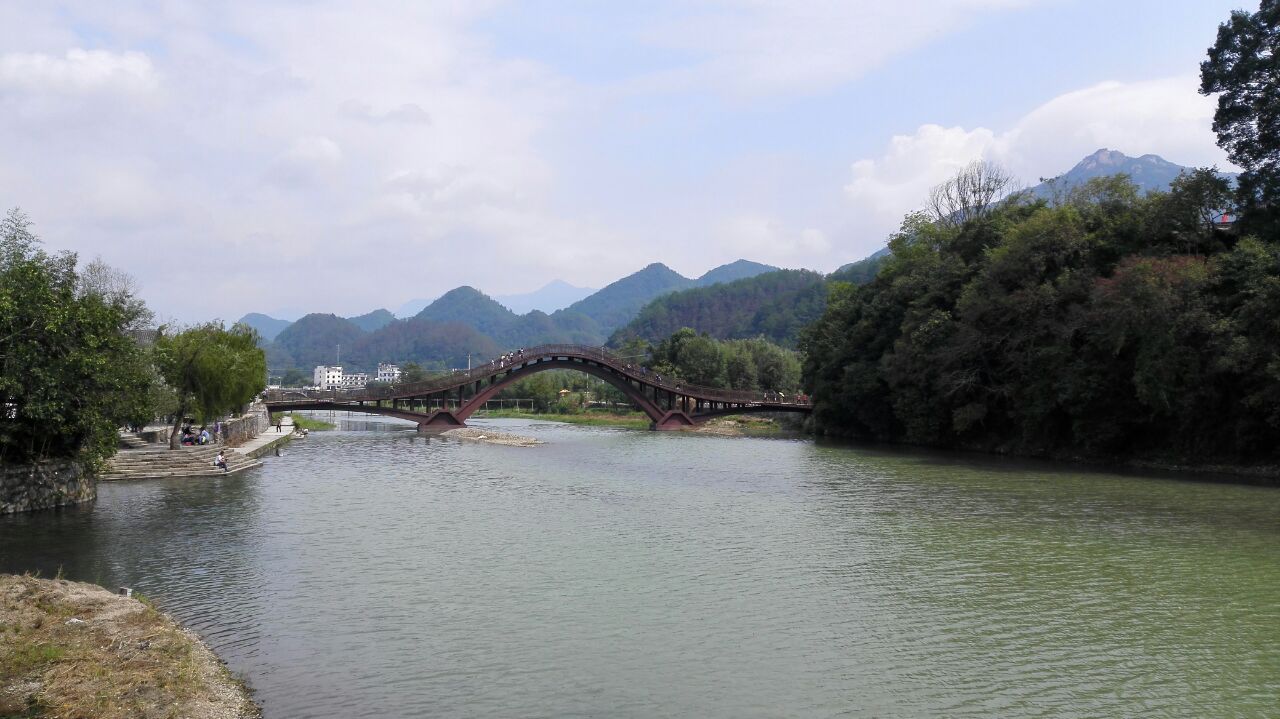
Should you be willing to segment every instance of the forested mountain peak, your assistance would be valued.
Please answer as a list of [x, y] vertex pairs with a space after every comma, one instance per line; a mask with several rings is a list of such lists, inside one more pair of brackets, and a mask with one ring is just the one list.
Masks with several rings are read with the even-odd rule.
[[695, 281], [698, 286], [705, 286], [747, 278], [780, 269], [780, 268], [743, 259], [714, 268], [704, 274]]
[[389, 324], [395, 320], [395, 316], [389, 311], [385, 309], [378, 309], [362, 315], [348, 318], [348, 320], [362, 329], [367, 332], [371, 332], [381, 328]]
[[535, 291], [521, 294], [501, 295], [494, 296], [494, 299], [518, 314], [524, 314], [535, 310], [550, 313], [563, 308], [590, 295], [597, 290], [590, 288], [577, 287], [557, 278]]
[[661, 263], [653, 263], [640, 270], [608, 285], [599, 291], [561, 311], [584, 315], [600, 325], [605, 334], [630, 320], [650, 300], [674, 290], [687, 288], [695, 283]]
[[365, 333], [360, 327], [348, 320], [332, 314], [313, 313], [302, 317], [280, 333], [268, 349], [269, 364], [273, 367], [286, 367], [295, 366], [295, 358], [308, 358], [310, 365], [340, 361], [338, 346], [344, 345], [350, 349]]
[[[1057, 192], [1063, 192], [1082, 185], [1092, 179], [1120, 174], [1128, 175], [1131, 181], [1144, 193], [1168, 190], [1172, 182], [1181, 174], [1193, 169], [1166, 160], [1158, 155], [1148, 154], [1137, 157], [1128, 156], [1122, 152], [1103, 148], [1084, 158], [1069, 171], [1057, 177], [1046, 180], [1031, 189], [1032, 194], [1041, 197], [1051, 197]], [[1234, 178], [1232, 174], [1223, 173], [1225, 177]]]
[[239, 319], [237, 323], [246, 325], [256, 330], [263, 341], [267, 342], [271, 341], [285, 329], [291, 325], [292, 321], [274, 318], [260, 313], [248, 313]]
[[496, 337], [501, 334], [517, 319], [517, 315], [487, 295], [470, 286], [462, 286], [447, 292], [418, 313], [415, 317], [441, 323], [458, 322], [469, 325], [483, 334]]

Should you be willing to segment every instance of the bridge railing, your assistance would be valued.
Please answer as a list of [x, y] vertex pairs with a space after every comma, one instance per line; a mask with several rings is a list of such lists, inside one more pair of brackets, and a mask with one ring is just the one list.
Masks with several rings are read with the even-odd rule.
[[578, 345], [548, 344], [506, 354], [487, 363], [467, 370], [456, 370], [449, 374], [411, 383], [401, 383], [373, 389], [329, 390], [297, 390], [281, 389], [268, 391], [267, 400], [276, 402], [307, 400], [335, 402], [348, 401], [371, 401], [427, 395], [455, 389], [543, 358], [560, 356], [593, 360], [606, 365], [632, 379], [671, 392], [704, 400], [737, 404], [761, 404], [804, 407], [810, 406], [808, 399], [799, 395], [726, 389], [702, 386], [663, 376], [639, 365], [630, 363], [600, 347]]

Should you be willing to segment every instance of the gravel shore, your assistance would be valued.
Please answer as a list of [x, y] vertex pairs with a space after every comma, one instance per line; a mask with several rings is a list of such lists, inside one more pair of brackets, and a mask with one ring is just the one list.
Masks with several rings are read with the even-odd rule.
[[509, 446], [528, 447], [543, 444], [541, 440], [530, 437], [497, 432], [492, 430], [470, 427], [463, 427], [442, 432], [441, 436], [451, 437], [464, 440], [483, 442]]

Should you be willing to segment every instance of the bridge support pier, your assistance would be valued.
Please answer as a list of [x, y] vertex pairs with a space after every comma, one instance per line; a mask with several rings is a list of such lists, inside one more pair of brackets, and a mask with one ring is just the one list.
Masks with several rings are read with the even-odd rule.
[[424, 421], [419, 423], [418, 428], [419, 432], [439, 432], [466, 426], [464, 421], [456, 416], [453, 411], [446, 409], [439, 409], [432, 412]]
[[651, 423], [650, 430], [662, 431], [679, 430], [694, 426], [695, 422], [685, 412], [678, 410], [669, 410], [660, 419]]

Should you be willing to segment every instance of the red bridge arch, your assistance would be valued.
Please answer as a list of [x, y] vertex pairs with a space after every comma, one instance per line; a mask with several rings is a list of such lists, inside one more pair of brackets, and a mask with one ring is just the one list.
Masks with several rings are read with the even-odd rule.
[[270, 390], [265, 401], [271, 411], [309, 410], [346, 410], [391, 416], [418, 422], [421, 429], [460, 427], [495, 394], [508, 385], [542, 371], [570, 369], [598, 377], [620, 390], [651, 419], [651, 429], [668, 430], [692, 426], [715, 416], [753, 412], [811, 412], [811, 404], [806, 397], [702, 387], [663, 377], [616, 357], [601, 348], [573, 345], [544, 345], [508, 355], [474, 369], [416, 383], [402, 383], [383, 388], [342, 391]]

